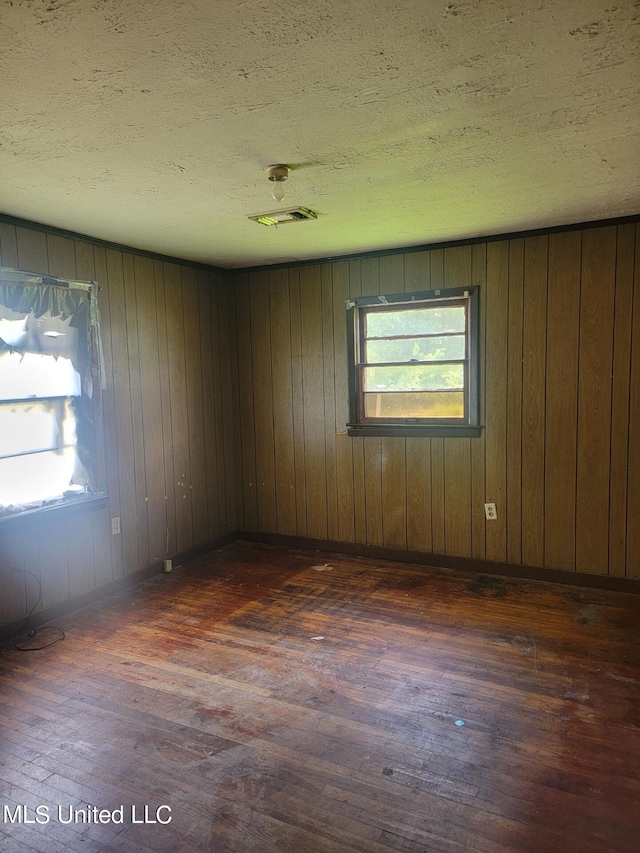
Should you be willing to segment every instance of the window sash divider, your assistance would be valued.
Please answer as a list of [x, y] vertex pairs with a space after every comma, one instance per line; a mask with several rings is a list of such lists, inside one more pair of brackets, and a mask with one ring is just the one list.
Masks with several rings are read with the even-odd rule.
[[408, 389], [404, 388], [398, 389], [389, 389], [363, 390], [363, 395], [394, 394], [414, 394], [459, 393], [464, 391], [464, 386], [453, 386], [453, 387], [430, 389]]
[[51, 402], [58, 400], [70, 400], [75, 398], [79, 398], [80, 395], [56, 395], [52, 396], [33, 396], [18, 398], [0, 398], [0, 406], [16, 404]]
[[465, 330], [463, 329], [459, 331], [432, 333], [420, 333], [401, 335], [371, 336], [365, 335], [363, 339], [364, 341], [407, 340], [439, 339], [445, 337], [465, 337]]
[[66, 444], [62, 445], [59, 445], [43, 448], [34, 449], [17, 453], [7, 454], [0, 454], [0, 460], [16, 458], [21, 458], [26, 456], [30, 456], [42, 453], [56, 452], [75, 447], [75, 444]]
[[462, 358], [463, 359], [422, 360], [383, 362], [359, 362], [357, 366], [360, 368], [385, 367], [410, 367], [433, 366], [441, 366], [461, 364], [464, 365], [468, 363], [468, 359]]

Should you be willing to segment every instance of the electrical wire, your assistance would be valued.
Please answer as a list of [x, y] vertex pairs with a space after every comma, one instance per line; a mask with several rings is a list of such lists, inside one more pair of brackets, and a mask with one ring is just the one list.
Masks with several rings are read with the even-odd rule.
[[43, 626], [42, 630], [54, 630], [60, 634], [53, 641], [39, 646], [24, 646], [18, 645], [18, 638], [25, 634], [32, 638], [38, 635], [38, 630], [33, 628], [29, 628], [30, 623], [33, 613], [40, 604], [42, 600], [42, 586], [41, 579], [36, 575], [28, 570], [20, 569], [13, 569], [14, 572], [28, 575], [35, 579], [38, 585], [38, 598], [27, 614], [21, 629], [13, 638], [13, 643], [14, 649], [25, 652], [43, 650], [51, 647], [63, 641], [66, 635], [62, 629], [54, 625]]

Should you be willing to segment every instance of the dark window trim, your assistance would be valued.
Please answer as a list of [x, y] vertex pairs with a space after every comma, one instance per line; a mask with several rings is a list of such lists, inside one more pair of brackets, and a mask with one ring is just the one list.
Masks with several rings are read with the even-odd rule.
[[[346, 300], [347, 328], [349, 420], [346, 431], [349, 436], [454, 437], [481, 437], [483, 427], [479, 422], [480, 355], [479, 350], [479, 287], [475, 285], [467, 287], [387, 295], [359, 297]], [[390, 420], [385, 422], [366, 420], [360, 410], [362, 398], [359, 367], [361, 360], [359, 349], [363, 336], [362, 313], [356, 309], [380, 306], [409, 305], [437, 300], [455, 302], [461, 299], [469, 300], [470, 319], [468, 323], [469, 347], [468, 374], [465, 378], [465, 405], [468, 411], [468, 422], [463, 423], [444, 420], [439, 422], [429, 421]]]
[[35, 526], [43, 523], [63, 520], [68, 516], [74, 516], [86, 512], [100, 510], [107, 506], [108, 496], [106, 492], [83, 494], [74, 497], [62, 498], [58, 502], [9, 513], [0, 517], [0, 535], [11, 532], [23, 526]]
[[351, 436], [390, 437], [480, 437], [484, 427], [480, 425], [474, 426], [470, 425], [444, 424], [440, 426], [427, 424], [413, 426], [388, 423], [383, 425], [379, 424], [374, 425], [360, 424], [348, 424], [347, 435]]

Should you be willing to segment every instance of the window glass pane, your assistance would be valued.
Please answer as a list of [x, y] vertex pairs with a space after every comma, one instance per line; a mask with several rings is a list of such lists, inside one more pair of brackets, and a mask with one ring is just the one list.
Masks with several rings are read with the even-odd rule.
[[80, 377], [71, 360], [67, 358], [29, 353], [5, 352], [0, 355], [0, 399], [24, 399], [36, 397], [71, 396], [79, 396], [81, 392]]
[[366, 316], [366, 337], [383, 337], [398, 335], [440, 334], [444, 332], [465, 332], [465, 306], [449, 306], [441, 305], [436, 307], [414, 308], [416, 307], [387, 311], [367, 311]]
[[433, 393], [428, 392], [416, 393], [365, 393], [364, 398], [365, 417], [386, 419], [399, 418], [464, 418], [464, 398], [463, 391], [455, 392]]
[[364, 367], [364, 391], [418, 390], [463, 389], [464, 369], [462, 364], [455, 364], [448, 363], [440, 365], [420, 365], [380, 367]]
[[75, 443], [75, 420], [69, 401], [65, 400], [0, 404], [0, 457], [48, 449], [55, 449]]
[[100, 349], [94, 288], [87, 283], [70, 282], [66, 288], [46, 279], [42, 284], [35, 283], [33, 274], [3, 270], [0, 283], [0, 449], [0, 517], [38, 506], [44, 502], [63, 501], [67, 496], [103, 491], [97, 464], [95, 417], [100, 415], [99, 359]]
[[24, 456], [17, 456], [0, 459], [0, 505], [7, 507], [15, 507], [39, 502], [62, 496], [69, 487], [76, 461], [76, 453], [72, 447], [62, 451], [51, 451]]
[[448, 360], [465, 358], [465, 335], [460, 335], [445, 337], [417, 338], [393, 340], [369, 340], [366, 344], [366, 352], [365, 361], [370, 362], [395, 362], [417, 360]]

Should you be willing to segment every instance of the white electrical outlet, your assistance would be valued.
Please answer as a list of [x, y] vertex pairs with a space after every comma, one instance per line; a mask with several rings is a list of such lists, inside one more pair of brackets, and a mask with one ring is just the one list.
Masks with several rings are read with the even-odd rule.
[[485, 514], [486, 520], [497, 520], [497, 511], [495, 503], [484, 503]]
[[120, 534], [121, 530], [120, 523], [120, 517], [115, 517], [111, 519], [112, 535], [116, 535]]

